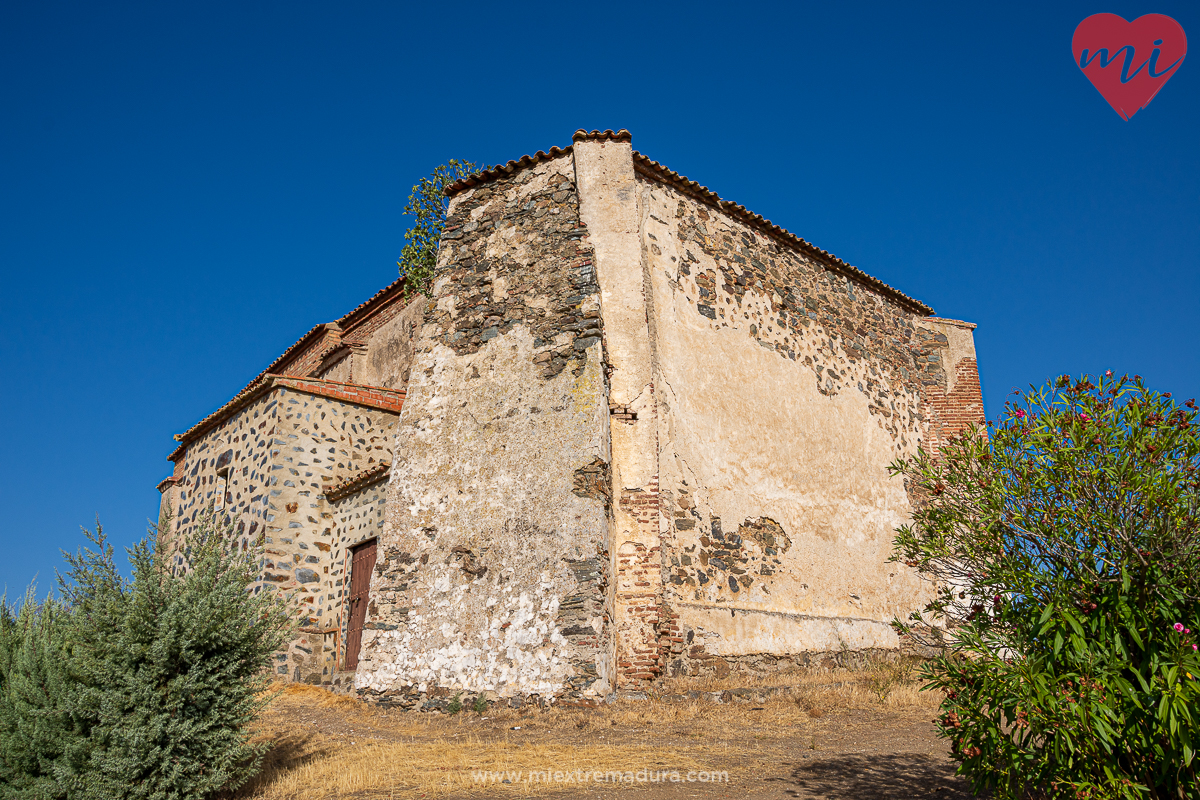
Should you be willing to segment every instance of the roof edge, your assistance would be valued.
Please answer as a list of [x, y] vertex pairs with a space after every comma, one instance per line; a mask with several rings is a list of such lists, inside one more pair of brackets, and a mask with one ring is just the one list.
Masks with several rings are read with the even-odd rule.
[[672, 186], [708, 204], [750, 226], [822, 262], [830, 270], [839, 273], [892, 300], [904, 308], [923, 317], [933, 315], [933, 309], [926, 304], [908, 296], [891, 286], [757, 214], [734, 202], [723, 200], [714, 192], [634, 150], [633, 154], [635, 171]]
[[[839, 273], [921, 317], [934, 315], [932, 307], [904, 293], [757, 214], [734, 202], [724, 200], [714, 192], [634, 150], [632, 152], [635, 170], [687, 193], [750, 226], [820, 261], [831, 271]], [[549, 152], [542, 151], [469, 175], [444, 188], [444, 195], [451, 197], [465, 190], [520, 171], [572, 151], [572, 145], [565, 148], [552, 147]], [[601, 141], [632, 142], [631, 132], [623, 128], [617, 131], [577, 130], [573, 135], [573, 141]]]
[[400, 277], [378, 291], [372, 296], [338, 319], [335, 323], [343, 333], [350, 333], [354, 327], [376, 312], [389, 300], [398, 294], [403, 294], [405, 290], [405, 277]]
[[338, 400], [365, 407], [398, 413], [406, 396], [406, 391], [382, 387], [325, 380], [271, 374], [242, 392], [184, 432], [173, 437], [181, 443], [167, 459], [175, 462], [182, 454], [188, 445], [202, 435], [226, 420], [257, 398], [277, 388], [283, 388]]
[[609, 128], [604, 131], [594, 130], [589, 132], [583, 129], [578, 129], [573, 135], [573, 142], [584, 141], [608, 141], [627, 142], [631, 143], [632, 139], [630, 131], [623, 128], [615, 132]]
[[548, 152], [540, 150], [532, 155], [524, 155], [519, 159], [510, 161], [503, 165], [498, 165], [469, 175], [445, 187], [443, 192], [447, 197], [451, 197], [469, 188], [503, 177], [509, 176], [546, 161], [554, 159], [571, 152], [571, 145], [564, 148], [553, 146]]
[[156, 489], [162, 494], [168, 485], [174, 485], [178, 483], [182, 480], [180, 477], [172, 475], [166, 478], [161, 481], [156, 485]]
[[922, 321], [927, 322], [946, 324], [974, 331], [977, 327], [977, 323], [970, 322], [948, 318], [932, 316], [922, 319]]
[[390, 472], [391, 464], [387, 462], [381, 462], [354, 475], [325, 491], [325, 497], [328, 502], [336, 502], [387, 477]]

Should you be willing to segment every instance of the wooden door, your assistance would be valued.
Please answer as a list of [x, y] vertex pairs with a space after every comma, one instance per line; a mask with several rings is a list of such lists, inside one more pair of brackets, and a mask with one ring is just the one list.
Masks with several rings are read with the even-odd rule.
[[357, 668], [363, 628], [369, 600], [370, 579], [376, 559], [377, 547], [377, 540], [370, 540], [351, 549], [350, 588], [348, 602], [348, 620], [344, 666], [344, 670], [353, 670]]

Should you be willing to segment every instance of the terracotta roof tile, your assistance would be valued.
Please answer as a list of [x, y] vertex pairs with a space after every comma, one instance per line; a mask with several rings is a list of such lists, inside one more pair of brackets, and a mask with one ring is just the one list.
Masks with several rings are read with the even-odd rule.
[[841, 273], [873, 290], [894, 300], [909, 311], [925, 316], [934, 313], [931, 307], [902, 293], [898, 290], [779, 226], [739, 204], [723, 200], [711, 190], [634, 151], [635, 170], [670, 185], [709, 203], [733, 217], [821, 260], [833, 271]]
[[623, 128], [615, 132], [610, 129], [604, 131], [594, 130], [589, 132], [582, 129], [577, 130], [573, 135], [573, 141], [594, 140], [608, 140], [622, 142], [632, 142], [631, 132]]
[[265, 376], [272, 373], [282, 365], [306, 343], [310, 338], [314, 338], [324, 331], [329, 330], [340, 333], [341, 327], [335, 322], [318, 324], [311, 329], [292, 345], [288, 348], [247, 385], [243, 391], [250, 389], [253, 385]]
[[444, 188], [444, 195], [452, 196], [466, 189], [516, 172], [545, 161], [550, 160], [571, 152], [570, 145], [566, 148], [553, 147], [547, 152], [539, 151], [533, 155], [524, 155], [519, 159], [510, 161], [504, 165], [498, 165], [467, 176]]
[[[932, 315], [933, 309], [924, 303], [908, 296], [880, 280], [736, 203], [723, 200], [714, 192], [633, 150], [635, 170], [674, 187], [710, 204], [742, 222], [765, 233], [819, 260], [831, 271], [839, 273], [892, 300], [910, 312], [923, 316]], [[542, 151], [468, 176], [446, 187], [445, 194], [451, 196], [471, 187], [476, 186], [570, 152], [572, 147], [562, 148], [552, 147], [548, 154]], [[573, 136], [573, 141], [604, 140], [631, 142], [631, 133], [627, 130], [586, 131], [579, 129]]]
[[391, 464], [383, 462], [354, 475], [325, 491], [326, 501], [335, 502], [387, 477], [390, 470]]
[[336, 324], [344, 331], [349, 331], [360, 318], [370, 311], [383, 300], [388, 299], [395, 294], [403, 291], [404, 278], [399, 278], [380, 290], [365, 301], [337, 320]]
[[163, 493], [168, 485], [172, 486], [180, 482], [182, 479], [176, 476], [169, 476], [158, 483], [156, 487], [160, 494]]
[[406, 391], [320, 379], [268, 374], [181, 434], [175, 434], [174, 438], [181, 443], [167, 459], [173, 462], [181, 455], [189, 443], [225, 420], [257, 398], [276, 388], [289, 388], [298, 391], [321, 394], [366, 407], [381, 408], [395, 413], [406, 395]]

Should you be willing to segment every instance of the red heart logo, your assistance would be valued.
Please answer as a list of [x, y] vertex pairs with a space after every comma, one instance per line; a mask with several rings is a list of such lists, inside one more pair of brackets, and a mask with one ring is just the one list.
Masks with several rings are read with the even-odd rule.
[[1112, 13], [1101, 13], [1087, 17], [1077, 27], [1072, 38], [1072, 49], [1076, 63], [1096, 88], [1122, 118], [1127, 120], [1147, 105], [1183, 62], [1187, 47], [1186, 37], [1181, 26], [1173, 18], [1159, 14], [1143, 15], [1132, 22]]

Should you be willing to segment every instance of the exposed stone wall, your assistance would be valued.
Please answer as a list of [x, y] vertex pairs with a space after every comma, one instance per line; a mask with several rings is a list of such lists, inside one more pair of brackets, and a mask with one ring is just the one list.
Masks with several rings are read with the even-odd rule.
[[607, 474], [607, 424], [598, 293], [587, 232], [580, 221], [572, 160], [566, 155], [463, 192], [452, 198], [435, 278], [433, 304], [420, 335], [396, 445], [387, 511], [356, 680], [360, 692], [407, 704], [456, 690], [496, 695], [585, 695], [609, 691], [607, 495], [594, 476]]
[[363, 342], [363, 352], [355, 352], [353, 357], [355, 382], [400, 389], [406, 388], [414, 355], [414, 344], [423, 322], [426, 304], [425, 296], [419, 295], [406, 305], [394, 304], [394, 314], [381, 314], [373, 320], [376, 324], [367, 329], [353, 331], [354, 340]]
[[585, 702], [612, 689], [645, 687], [667, 674], [771, 669], [826, 661], [836, 653], [894, 651], [899, 643], [887, 622], [925, 603], [929, 590], [910, 569], [887, 563], [894, 529], [908, 519], [912, 501], [887, 464], [922, 447], [935, 451], [983, 414], [971, 324], [925, 316], [930, 309], [633, 152], [628, 132], [577, 133], [571, 149], [524, 158], [454, 185], [431, 297], [405, 300], [398, 280], [341, 319], [310, 331], [267, 370], [252, 383], [231, 407], [197, 426], [176, 454], [176, 470], [159, 488], [177, 515], [172, 536], [185, 539], [206, 503], [238, 516], [242, 543], [261, 535], [267, 547], [261, 584], [289, 593], [302, 613], [301, 636], [279, 658], [277, 672], [295, 680], [329, 683], [343, 655], [349, 547], [377, 536], [380, 541], [354, 689], [383, 703], [440, 708], [453, 693]]
[[[967, 328], [927, 322], [903, 306], [677, 187], [642, 171], [638, 189], [643, 254], [651, 286], [662, 538], [663, 597], [659, 665], [667, 671], [687, 671], [722, 661], [853, 648], [895, 648], [898, 643], [887, 622], [923, 604], [927, 589], [910, 569], [887, 563], [894, 528], [905, 522], [912, 508], [901, 482], [888, 476], [887, 464], [921, 445], [936, 447], [952, 429], [983, 417]], [[960, 331], [956, 372], [946, 373], [951, 348], [944, 329]]]
[[380, 536], [383, 528], [387, 493], [387, 469], [368, 470], [369, 477], [347, 494], [330, 493], [327, 497], [332, 518], [332, 553], [328, 575], [323, 582], [322, 588], [326, 595], [325, 620], [326, 627], [336, 629], [336, 666], [340, 667], [344, 660], [348, 621], [346, 601], [350, 587], [351, 548]]
[[[169, 501], [176, 514], [171, 531], [176, 563], [182, 563], [181, 553], [208, 504], [233, 521], [243, 548], [260, 539], [265, 549], [261, 577], [252, 590], [256, 592], [268, 587], [284, 593], [296, 604], [303, 634], [277, 657], [276, 672], [291, 679], [319, 682], [334, 663], [336, 638], [323, 632], [336, 627], [341, 605], [340, 587], [331, 571], [342, 556], [333, 548], [334, 515], [324, 496], [331, 486], [381, 462], [390, 462], [397, 411], [362, 406], [336, 398], [311, 393], [280, 383], [232, 413], [229, 417], [185, 445], [175, 465], [180, 479], [164, 493], [164, 505]], [[370, 391], [343, 387], [321, 387], [319, 381], [308, 381], [312, 387], [340, 393]], [[294, 386], [306, 383], [287, 378]]]
[[[174, 481], [164, 489], [162, 497], [163, 515], [169, 510], [172, 517], [170, 535], [176, 548], [181, 548], [187, 537], [194, 533], [201, 516], [210, 505], [238, 520], [242, 546], [246, 547], [256, 536], [265, 534], [267, 523], [274, 524], [276, 515], [270, 507], [271, 487], [279, 482], [273, 471], [273, 445], [278, 419], [278, 398], [274, 392], [258, 397], [222, 423], [188, 444], [177, 457], [174, 466]], [[177, 554], [172, 560], [180, 564], [183, 558]], [[227, 452], [225, 463], [218, 467], [218, 463]], [[225, 477], [218, 472], [227, 468], [229, 474]]]

